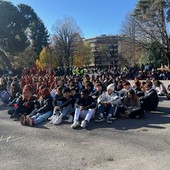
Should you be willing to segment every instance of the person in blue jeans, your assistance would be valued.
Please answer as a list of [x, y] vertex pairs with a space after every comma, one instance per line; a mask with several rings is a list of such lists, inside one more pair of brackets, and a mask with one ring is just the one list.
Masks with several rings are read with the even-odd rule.
[[42, 88], [41, 94], [41, 98], [42, 96], [41, 100], [37, 101], [35, 101], [35, 105], [39, 106], [37, 107], [36, 108], [31, 114], [26, 116], [27, 117], [21, 117], [21, 124], [23, 125], [28, 124], [28, 126], [34, 126], [41, 123], [45, 121], [51, 116], [53, 111], [53, 107], [52, 102], [53, 100], [50, 94], [50, 92], [48, 88], [44, 88], [43, 90]]
[[98, 98], [97, 100], [98, 104], [98, 118], [94, 121], [97, 122], [102, 122], [106, 119], [104, 119], [104, 115], [106, 115], [107, 116], [106, 121], [107, 119], [107, 123], [112, 123], [112, 119], [110, 119], [114, 116], [115, 116], [116, 107], [120, 102], [120, 98], [118, 94], [118, 93], [115, 92], [115, 86], [113, 83], [107, 86], [107, 90], [106, 92], [101, 94]]

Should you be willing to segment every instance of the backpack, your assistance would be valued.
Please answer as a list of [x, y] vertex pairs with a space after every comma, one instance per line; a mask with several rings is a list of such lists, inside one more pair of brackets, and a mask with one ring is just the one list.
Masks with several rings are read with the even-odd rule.
[[8, 104], [9, 102], [10, 95], [8, 91], [7, 90], [3, 90], [0, 95], [0, 97], [3, 103]]

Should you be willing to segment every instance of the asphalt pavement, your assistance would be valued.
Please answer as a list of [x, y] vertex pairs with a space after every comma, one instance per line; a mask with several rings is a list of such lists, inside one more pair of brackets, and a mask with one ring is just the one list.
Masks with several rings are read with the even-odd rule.
[[169, 170], [170, 168], [170, 100], [167, 100], [166, 97], [160, 97], [159, 107], [156, 111], [147, 113], [143, 119], [115, 119], [112, 124], [91, 122], [86, 130], [79, 128], [75, 130], [70, 128], [71, 124], [66, 123], [56, 126], [52, 125], [48, 122], [42, 124], [37, 127], [31, 127], [21, 126], [19, 122], [11, 120], [7, 112], [7, 108], [0, 106], [0, 170]]

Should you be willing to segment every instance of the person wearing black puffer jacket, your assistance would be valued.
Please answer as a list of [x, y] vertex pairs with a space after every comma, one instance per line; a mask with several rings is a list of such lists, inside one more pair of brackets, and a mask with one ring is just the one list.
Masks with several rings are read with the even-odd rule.
[[159, 98], [155, 89], [152, 88], [152, 81], [151, 83], [150, 81], [146, 83], [144, 87], [145, 89], [145, 95], [141, 97], [140, 96], [141, 106], [142, 108], [147, 111], [152, 111], [156, 110], [157, 107], [159, 103]]

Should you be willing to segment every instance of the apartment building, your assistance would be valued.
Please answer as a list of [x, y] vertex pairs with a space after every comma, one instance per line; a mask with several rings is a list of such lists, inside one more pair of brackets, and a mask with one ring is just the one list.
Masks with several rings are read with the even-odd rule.
[[86, 42], [90, 43], [92, 50], [93, 55], [94, 57], [94, 62], [93, 64], [95, 68], [102, 69], [114, 69], [118, 67], [118, 42], [119, 38], [118, 35], [100, 35], [102, 36], [97, 36], [93, 38], [85, 39], [83, 40]]

